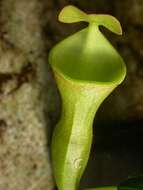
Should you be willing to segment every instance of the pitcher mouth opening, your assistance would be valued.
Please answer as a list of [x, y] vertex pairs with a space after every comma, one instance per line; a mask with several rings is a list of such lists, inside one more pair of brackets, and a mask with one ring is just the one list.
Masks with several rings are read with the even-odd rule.
[[[84, 30], [80, 31], [80, 35], [75, 34], [68, 39], [63, 40], [62, 42], [55, 46], [51, 52], [50, 53], [49, 60], [53, 67], [56, 71], [61, 73], [65, 78], [78, 82], [87, 83], [112, 84], [120, 84], [123, 80], [125, 78], [126, 72], [126, 68], [124, 62], [122, 58], [112, 46], [108, 43], [106, 39], [103, 39], [103, 35], [101, 38], [101, 35], [97, 33], [99, 40], [95, 43], [93, 43], [92, 40], [87, 38], [87, 33], [84, 28]], [[105, 44], [100, 42], [104, 40]], [[95, 31], [94, 32], [94, 36], [96, 36]], [[89, 46], [86, 49], [85, 46]]]
[[56, 72], [56, 75], [60, 75], [64, 78], [71, 81], [78, 83], [82, 83], [83, 85], [83, 83], [90, 84], [105, 85], [115, 85], [113, 84], [117, 85], [121, 83], [124, 79], [126, 74], [124, 74], [116, 76], [117, 77], [112, 79], [114, 80], [103, 80], [105, 81], [101, 80], [96, 80], [92, 79], [91, 81], [91, 79], [76, 77], [70, 76], [68, 73], [64, 72], [58, 68], [54, 67], [53, 66], [53, 70]]
[[[73, 60], [68, 60], [68, 54], [66, 60], [69, 62], [67, 63], [64, 59], [63, 63], [60, 59], [58, 63], [54, 65], [53, 64], [53, 69], [58, 73], [59, 73], [69, 80], [71, 80], [77, 82], [87, 83], [106, 84], [119, 84], [124, 80], [126, 73], [126, 67], [125, 69], [124, 63], [121, 57], [119, 58], [118, 59], [111, 56], [110, 60], [107, 60], [103, 58], [102, 61], [98, 62], [91, 60], [91, 62], [88, 62], [84, 60], [79, 62], [73, 62], [76, 60], [72, 59]], [[65, 53], [64, 57], [66, 55]], [[102, 53], [101, 56], [102, 58]], [[107, 66], [108, 64], [108, 68]]]

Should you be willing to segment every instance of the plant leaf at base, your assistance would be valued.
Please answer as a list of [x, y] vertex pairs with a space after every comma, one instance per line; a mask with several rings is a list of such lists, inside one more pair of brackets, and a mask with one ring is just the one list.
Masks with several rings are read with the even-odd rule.
[[118, 186], [118, 190], [143, 190], [143, 176], [139, 176], [137, 177], [129, 178], [129, 179], [122, 183]]

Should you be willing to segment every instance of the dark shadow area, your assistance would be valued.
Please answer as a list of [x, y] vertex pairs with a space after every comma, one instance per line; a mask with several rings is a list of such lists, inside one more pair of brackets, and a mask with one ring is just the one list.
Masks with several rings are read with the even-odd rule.
[[91, 153], [90, 159], [87, 167], [81, 182], [81, 189], [85, 189], [85, 187], [93, 187], [107, 185], [111, 185], [118, 184], [129, 177], [129, 176], [133, 176], [143, 174], [143, 147], [142, 149], [143, 143], [143, 120], [137, 121], [132, 121], [124, 122], [116, 121], [109, 124], [105, 123], [99, 126], [98, 123], [94, 129], [94, 140]]

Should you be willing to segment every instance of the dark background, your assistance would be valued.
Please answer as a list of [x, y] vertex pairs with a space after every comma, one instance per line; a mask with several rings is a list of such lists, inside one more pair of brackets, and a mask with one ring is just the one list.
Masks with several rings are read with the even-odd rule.
[[93, 187], [103, 185], [109, 185], [118, 184], [129, 176], [143, 174], [143, 88], [143, 0], [0, 0], [0, 190], [26, 190], [30, 189], [41, 190], [53, 189], [54, 184], [50, 168], [51, 162], [49, 159], [50, 145], [50, 136], [60, 115], [61, 103], [56, 86], [48, 60], [48, 53], [53, 46], [57, 43], [85, 26], [83, 23], [69, 24], [63, 24], [58, 22], [57, 18], [60, 11], [64, 6], [70, 4], [75, 5], [79, 8], [88, 13], [105, 13], [110, 14], [118, 18], [121, 23], [123, 30], [123, 35], [119, 36], [112, 33], [104, 28], [101, 28], [103, 32], [119, 52], [124, 59], [127, 66], [127, 75], [124, 81], [105, 101], [101, 106], [96, 116], [94, 124], [94, 138], [89, 163], [81, 182], [81, 188], [86, 187]]
[[118, 18], [123, 28], [123, 36], [117, 36], [109, 32], [105, 29], [102, 29], [104, 33], [110, 40], [125, 60], [127, 67], [127, 76], [125, 80], [105, 101], [100, 108], [96, 117], [94, 124], [94, 140], [89, 163], [81, 183], [82, 188], [85, 187], [91, 187], [103, 185], [110, 185], [117, 184], [128, 177], [136, 175], [143, 174], [143, 100], [143, 1], [141, 0], [97, 0], [68, 0], [70, 1], [62, 0], [56, 0], [52, 1], [48, 1], [51, 7], [51, 21], [49, 21], [46, 33], [49, 36], [50, 42], [49, 48], [67, 36], [84, 27], [84, 24], [76, 24], [68, 25], [57, 22], [57, 16], [61, 8], [68, 4], [75, 5], [88, 13], [105, 13], [110, 14]]

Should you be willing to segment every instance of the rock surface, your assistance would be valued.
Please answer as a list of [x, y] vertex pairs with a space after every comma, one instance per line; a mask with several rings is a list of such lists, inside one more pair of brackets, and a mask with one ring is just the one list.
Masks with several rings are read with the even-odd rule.
[[[42, 12], [44, 7], [44, 2], [40, 2], [37, 0], [28, 1], [22, 0], [5, 0], [1, 2], [0, 22], [1, 24], [0, 34], [1, 32], [0, 40], [1, 38], [0, 45], [0, 190], [52, 190], [54, 186], [50, 164], [49, 147], [49, 135], [52, 117], [50, 118], [51, 112], [54, 112], [53, 101], [56, 103], [56, 98], [52, 95], [57, 93], [55, 87], [47, 62], [47, 45], [44, 41], [44, 35], [42, 34], [44, 23], [41, 19], [43, 16]], [[55, 114], [53, 118], [57, 117]]]
[[117, 17], [122, 24], [124, 33], [123, 37], [117, 37], [112, 34], [108, 34], [113, 43], [118, 49], [125, 60], [128, 72], [125, 82], [108, 98], [102, 106], [97, 116], [99, 123], [114, 120], [125, 120], [143, 119], [143, 69], [142, 65], [143, 57], [143, 35], [142, 31], [143, 27], [143, 0], [137, 0], [112, 1], [100, 0], [92, 1], [82, 0], [39, 0], [1, 0], [0, 5], [0, 98], [0, 190], [52, 190], [54, 185], [52, 175], [50, 164], [49, 153], [50, 131], [55, 124], [59, 116], [60, 104], [58, 92], [48, 64], [48, 51], [53, 45], [75, 31], [84, 26], [81, 24], [65, 25], [57, 22], [57, 17], [58, 13], [62, 7], [68, 4], [73, 4], [88, 12], [107, 13], [111, 14]]

